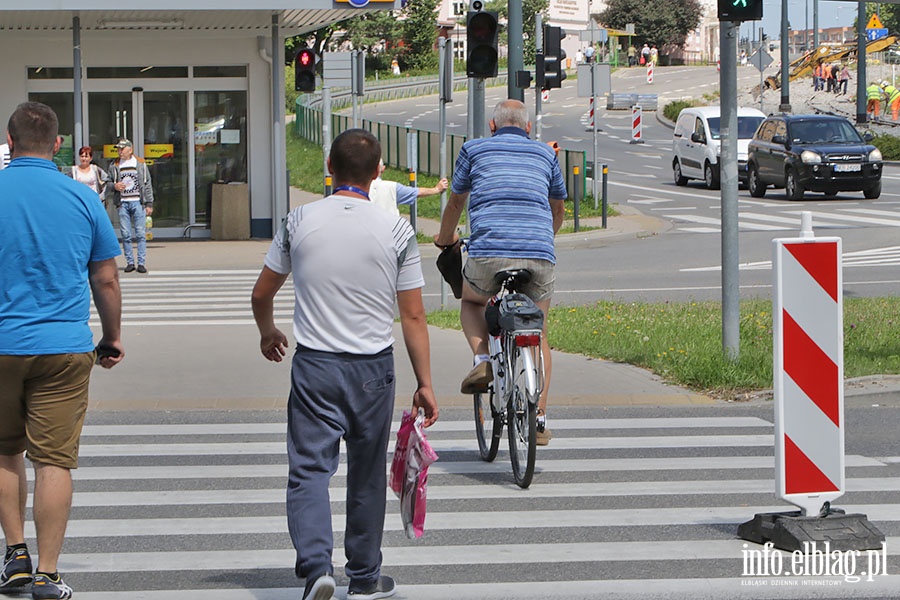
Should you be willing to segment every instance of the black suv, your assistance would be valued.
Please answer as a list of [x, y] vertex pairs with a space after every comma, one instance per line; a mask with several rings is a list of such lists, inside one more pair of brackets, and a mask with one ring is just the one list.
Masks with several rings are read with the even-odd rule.
[[882, 156], [876, 147], [868, 143], [874, 138], [869, 132], [863, 138], [847, 118], [824, 115], [782, 115], [769, 116], [759, 127], [748, 147], [748, 189], [753, 197], [764, 197], [768, 185], [785, 189], [785, 196], [791, 200], [802, 200], [805, 190], [823, 192], [830, 197], [841, 191], [862, 191], [867, 199], [879, 198], [881, 191]]

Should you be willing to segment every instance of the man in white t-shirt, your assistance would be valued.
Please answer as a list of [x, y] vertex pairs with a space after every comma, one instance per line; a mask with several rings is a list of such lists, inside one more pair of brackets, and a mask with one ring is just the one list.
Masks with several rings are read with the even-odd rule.
[[387, 211], [391, 214], [399, 216], [398, 206], [404, 204], [412, 205], [418, 197], [439, 194], [448, 188], [449, 183], [446, 178], [440, 179], [435, 187], [425, 188], [408, 186], [392, 181], [384, 181], [381, 176], [386, 168], [384, 162], [380, 160], [378, 176], [372, 183], [369, 189], [369, 199], [375, 205]]
[[9, 163], [11, 159], [11, 156], [8, 144], [4, 143], [0, 145], [0, 169], [4, 169]]
[[297, 346], [293, 359], [288, 411], [288, 447], [289, 477], [287, 497], [288, 528], [297, 554], [294, 572], [306, 581], [303, 599], [331, 598], [335, 587], [332, 564], [333, 536], [328, 485], [340, 462], [340, 439], [346, 440], [347, 453], [345, 571], [349, 579], [348, 599], [367, 600], [392, 596], [396, 590], [393, 579], [381, 574], [381, 547], [385, 517], [386, 461], [394, 401], [395, 379], [392, 333], [396, 300], [403, 336], [417, 382], [412, 407], [424, 409], [426, 427], [438, 420], [438, 410], [431, 383], [429, 337], [422, 298], [423, 276], [415, 233], [405, 219], [377, 208], [369, 200], [369, 187], [378, 174], [381, 146], [377, 139], [364, 129], [348, 129], [333, 141], [327, 165], [335, 180], [334, 195], [292, 210], [274, 238], [252, 295], [252, 309], [260, 334], [260, 352], [270, 361], [281, 362], [289, 340], [274, 324], [274, 297], [291, 274], [295, 296], [293, 330]]

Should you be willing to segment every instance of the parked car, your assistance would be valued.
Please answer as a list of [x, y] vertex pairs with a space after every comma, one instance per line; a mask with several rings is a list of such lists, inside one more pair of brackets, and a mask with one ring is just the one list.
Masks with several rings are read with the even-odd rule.
[[[720, 135], [720, 106], [715, 106], [685, 108], [680, 112], [676, 122], [674, 133], [672, 166], [675, 184], [681, 186], [686, 185], [689, 179], [702, 179], [708, 189], [718, 189], [720, 182], [719, 158], [721, 150]], [[746, 179], [747, 146], [758, 126], [765, 119], [765, 115], [757, 109], [738, 107], [738, 167], [739, 181], [743, 183]]]
[[870, 143], [874, 136], [869, 132], [862, 137], [847, 118], [825, 115], [781, 115], [770, 116], [760, 126], [749, 145], [749, 170], [748, 189], [753, 197], [764, 197], [768, 185], [785, 189], [785, 197], [791, 200], [802, 200], [806, 191], [822, 192], [831, 197], [841, 191], [862, 191], [866, 199], [879, 198], [881, 191], [882, 153]]

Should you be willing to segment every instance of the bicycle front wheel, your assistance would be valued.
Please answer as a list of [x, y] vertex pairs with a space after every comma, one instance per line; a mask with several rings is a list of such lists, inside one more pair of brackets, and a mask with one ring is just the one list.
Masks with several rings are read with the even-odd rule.
[[[503, 428], [503, 415], [499, 413], [495, 414], [493, 409], [494, 389], [490, 384], [488, 393], [474, 393], [474, 410], [476, 437], [478, 442], [480, 456], [483, 461], [490, 462], [496, 458], [498, 451]], [[491, 430], [489, 436], [486, 426], [486, 421], [489, 417], [492, 421]]]
[[510, 457], [515, 481], [522, 488], [528, 488], [533, 478], [535, 464], [536, 444], [537, 376], [530, 348], [515, 347], [512, 364], [514, 379], [507, 407], [508, 412], [507, 419]]

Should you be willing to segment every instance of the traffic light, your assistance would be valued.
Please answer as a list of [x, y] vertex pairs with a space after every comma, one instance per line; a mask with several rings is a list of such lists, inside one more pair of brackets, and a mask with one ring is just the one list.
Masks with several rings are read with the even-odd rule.
[[538, 78], [542, 89], [561, 88], [562, 82], [567, 76], [564, 65], [566, 53], [561, 47], [562, 40], [565, 36], [564, 30], [559, 27], [545, 25], [543, 32], [543, 61]]
[[763, 15], [763, 0], [718, 0], [718, 20], [737, 22], [761, 20]]
[[498, 16], [497, 12], [477, 11], [470, 11], [467, 15], [467, 56], [466, 65], [468, 77], [479, 78], [496, 77], [498, 73]]
[[297, 53], [294, 60], [295, 74], [295, 91], [302, 92], [314, 92], [316, 88], [316, 77], [315, 68], [316, 58], [314, 50], [307, 48], [302, 48]]

